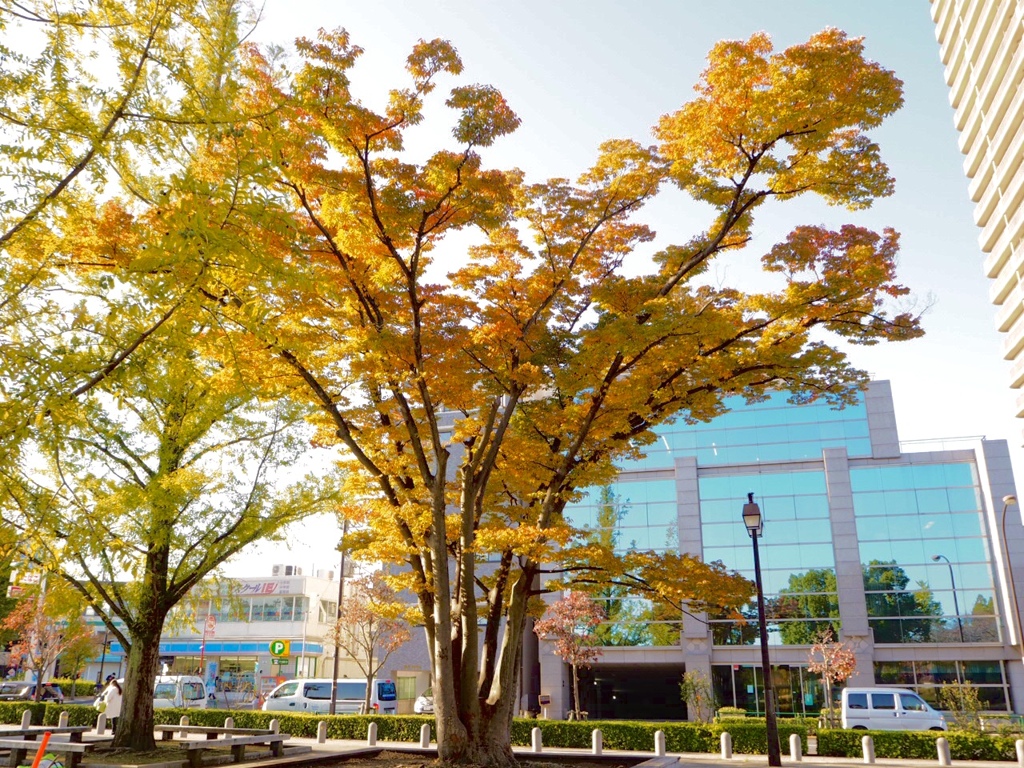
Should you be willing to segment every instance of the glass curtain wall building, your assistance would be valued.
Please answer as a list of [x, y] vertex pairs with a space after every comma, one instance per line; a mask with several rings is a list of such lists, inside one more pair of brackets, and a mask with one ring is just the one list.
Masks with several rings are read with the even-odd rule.
[[[615, 483], [589, 490], [566, 514], [620, 549], [676, 549], [719, 561], [753, 579], [752, 547], [739, 513], [750, 491], [765, 517], [761, 557], [775, 685], [781, 713], [816, 715], [825, 704], [819, 678], [807, 670], [809, 646], [827, 629], [850, 646], [857, 656], [857, 671], [850, 684], [908, 686], [936, 705], [941, 683], [970, 679], [990, 710], [1024, 709], [1024, 670], [1004, 552], [1024, 571], [1024, 532], [1018, 507], [1007, 508], [1007, 550], [1000, 535], [1005, 496], [1016, 493], [1006, 441], [960, 440], [955, 447], [919, 444], [913, 452], [900, 449], [889, 382], [873, 382], [857, 404], [837, 411], [822, 403], [792, 405], [782, 393], [748, 406], [738, 397], [731, 411], [707, 424], [663, 426], [643, 459], [623, 464]], [[755, 605], [744, 610], [745, 621], [705, 614], [677, 616], [668, 607], [609, 591], [602, 595], [610, 620], [601, 630], [604, 654], [587, 674], [581, 705], [593, 717], [686, 717], [677, 689], [684, 670], [698, 670], [713, 681], [718, 703], [764, 712]], [[549, 715], [571, 708], [564, 664], [541, 646], [541, 692], [554, 696]]]

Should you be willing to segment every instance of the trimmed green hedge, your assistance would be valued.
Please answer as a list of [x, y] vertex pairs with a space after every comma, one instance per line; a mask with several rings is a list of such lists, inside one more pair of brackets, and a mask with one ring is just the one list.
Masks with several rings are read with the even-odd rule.
[[[603, 746], [611, 750], [654, 751], [654, 733], [659, 730], [665, 732], [667, 752], [714, 753], [719, 751], [721, 733], [727, 731], [732, 734], [734, 752], [746, 754], [765, 754], [767, 750], [766, 726], [763, 719], [749, 718], [745, 720], [731, 720], [726, 723], [705, 724], [676, 722], [661, 723], [644, 721], [564, 721], [517, 719], [512, 722], [512, 745], [526, 746], [531, 743], [531, 733], [533, 726], [541, 729], [543, 745], [552, 747], [585, 748], [591, 747], [591, 735], [594, 728], [602, 730]], [[807, 729], [803, 724], [791, 721], [779, 723], [780, 740], [785, 750], [790, 735], [795, 733], [801, 737], [802, 749], [806, 755], [807, 741]]]
[[[711, 724], [634, 721], [592, 721], [580, 722], [528, 719], [514, 719], [512, 727], [512, 744], [528, 747], [533, 726], [541, 729], [544, 746], [589, 749], [594, 728], [602, 730], [604, 747], [611, 750], [653, 751], [655, 731], [664, 731], [668, 752], [715, 753], [719, 751], [721, 733], [728, 731], [732, 735], [735, 754], [766, 754], [766, 742], [764, 718], [746, 718]], [[178, 724], [183, 714], [188, 716], [191, 724], [221, 726], [230, 715], [238, 728], [268, 728], [271, 720], [279, 719], [281, 731], [299, 737], [315, 738], [318, 721], [326, 721], [328, 738], [365, 740], [369, 723], [377, 722], [379, 740], [417, 743], [423, 723], [431, 726], [431, 739], [437, 739], [433, 716], [307, 715], [246, 710], [158, 709], [155, 713], [155, 724]], [[936, 756], [935, 738], [946, 736], [953, 760], [1016, 761], [1015, 737], [957, 731], [943, 732], [872, 731], [822, 729], [818, 731], [818, 756], [860, 758], [862, 736], [872, 735], [877, 758], [934, 760]], [[23, 711], [30, 710], [33, 725], [55, 725], [62, 711], [68, 711], [70, 725], [94, 725], [99, 714], [92, 706], [26, 702], [0, 702], [0, 723], [20, 724]], [[780, 743], [785, 753], [791, 733], [800, 735], [805, 755], [808, 729], [804, 723], [792, 720], [779, 722]]]
[[36, 725], [42, 725], [46, 704], [41, 702], [19, 701], [13, 702], [0, 702], [0, 722], [5, 723], [21, 724], [22, 714], [25, 710], [29, 710], [32, 714], [31, 724]]
[[817, 752], [819, 756], [849, 757], [857, 758], [862, 755], [861, 738], [866, 735], [873, 736], [876, 758], [894, 758], [935, 760], [937, 755], [936, 739], [942, 735], [948, 740], [952, 760], [1016, 761], [1015, 738], [962, 731], [937, 732], [847, 730], [823, 730], [818, 731], [818, 747]]
[[46, 702], [42, 725], [58, 725], [61, 712], [67, 712], [69, 717], [68, 722], [69, 726], [95, 726], [99, 713], [92, 705], [71, 705]]
[[285, 712], [267, 712], [256, 710], [181, 709], [155, 709], [155, 724], [179, 724], [181, 716], [188, 716], [191, 725], [222, 726], [226, 717], [231, 716], [234, 720], [235, 726], [241, 728], [268, 728], [271, 720], [278, 719], [281, 731], [299, 737], [317, 738], [317, 723], [322, 720], [327, 723], [327, 737], [331, 739], [352, 739], [361, 740], [366, 738], [368, 726], [372, 721], [377, 723], [378, 740], [417, 742], [420, 736], [420, 729], [424, 723], [430, 723], [432, 738], [436, 738], [433, 716], [356, 715], [296, 714]]
[[[667, 750], [673, 752], [714, 753], [719, 750], [721, 732], [728, 731], [732, 734], [734, 752], [748, 754], [765, 754], [767, 749], [764, 719], [754, 718], [709, 724], [673, 722], [604, 721], [577, 722], [517, 718], [513, 721], [511, 735], [513, 745], [530, 746], [532, 728], [541, 727], [543, 743], [551, 747], [590, 748], [593, 729], [602, 730], [604, 747], [615, 750], [654, 751], [654, 733], [660, 729], [665, 733]], [[156, 709], [154, 715], [155, 724], [178, 724], [182, 715], [187, 715], [192, 725], [222, 726], [226, 717], [231, 716], [236, 726], [243, 728], [267, 728], [273, 719], [279, 720], [281, 731], [299, 737], [316, 738], [318, 721], [326, 721], [328, 739], [366, 739], [368, 724], [377, 723], [378, 739], [385, 741], [418, 742], [423, 724], [431, 725], [431, 738], [436, 740], [436, 730], [433, 716], [390, 716], [299, 714], [247, 710], [191, 709]], [[11, 702], [0, 704], [0, 723], [20, 723], [24, 709], [32, 710], [32, 724], [57, 724], [61, 711], [68, 711], [70, 725], [94, 725], [99, 714], [92, 706]], [[801, 722], [789, 721], [779, 723], [780, 740], [785, 751], [791, 733], [799, 734], [806, 754], [807, 729]]]
[[81, 678], [76, 681], [66, 678], [53, 678], [49, 682], [59, 685], [61, 689], [66, 697], [82, 697], [95, 695], [96, 685], [95, 681], [86, 680]]

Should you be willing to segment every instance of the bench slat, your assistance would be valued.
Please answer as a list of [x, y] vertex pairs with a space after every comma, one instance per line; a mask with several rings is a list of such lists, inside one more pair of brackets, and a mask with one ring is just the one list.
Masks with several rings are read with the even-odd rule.
[[198, 734], [206, 734], [208, 739], [214, 739], [219, 735], [253, 735], [272, 734], [273, 730], [267, 729], [227, 728], [222, 727], [202, 726], [161, 725], [156, 727], [156, 731], [161, 734], [162, 741], [170, 741], [176, 733], [187, 734], [191, 733]]
[[283, 756], [283, 742], [290, 738], [290, 734], [268, 733], [239, 736], [228, 735], [223, 738], [206, 739], [181, 742], [181, 747], [186, 751], [190, 768], [200, 768], [203, 751], [211, 748], [230, 747], [233, 761], [237, 763], [243, 761], [246, 745], [260, 745], [269, 744], [273, 755], [277, 757]]
[[263, 734], [244, 736], [229, 736], [224, 738], [212, 740], [193, 740], [180, 742], [182, 748], [189, 750], [231, 746], [237, 744], [263, 744], [275, 742], [282, 742], [290, 738], [290, 734], [282, 734], [268, 733]]
[[[59, 753], [69, 755], [68, 768], [76, 768], [81, 760], [81, 756], [97, 747], [97, 742], [66, 741], [52, 741], [47, 744], [47, 752]], [[41, 743], [27, 739], [0, 739], [0, 749], [10, 749], [8, 764], [9, 768], [17, 768], [26, 758], [28, 753], [37, 751]]]
[[[47, 749], [53, 751], [76, 752], [85, 752], [95, 748], [96, 742], [76, 742], [50, 741], [47, 745]], [[37, 748], [42, 743], [36, 741], [21, 739], [0, 739], [0, 749], [24, 749]]]

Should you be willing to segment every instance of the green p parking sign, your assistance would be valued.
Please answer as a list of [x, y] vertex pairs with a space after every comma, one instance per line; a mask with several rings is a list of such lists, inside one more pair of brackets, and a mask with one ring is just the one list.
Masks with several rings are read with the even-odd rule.
[[272, 656], [279, 657], [286, 657], [289, 655], [290, 647], [290, 641], [284, 640], [275, 640], [270, 642], [269, 647], [269, 651]]

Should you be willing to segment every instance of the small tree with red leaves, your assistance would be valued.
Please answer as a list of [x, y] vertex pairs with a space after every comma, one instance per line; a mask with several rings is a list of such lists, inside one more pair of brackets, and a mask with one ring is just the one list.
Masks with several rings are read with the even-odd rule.
[[65, 589], [58, 585], [42, 593], [39, 587], [29, 590], [16, 606], [0, 623], [0, 629], [11, 633], [16, 638], [9, 648], [10, 664], [36, 673], [36, 688], [33, 698], [38, 700], [44, 675], [60, 655], [80, 642], [91, 638], [92, 630], [82, 619], [82, 605]]
[[328, 630], [328, 639], [350, 655], [367, 679], [364, 711], [370, 713], [373, 680], [391, 654], [410, 639], [409, 625], [405, 618], [407, 606], [400, 601], [382, 573], [378, 571], [353, 582], [351, 594], [347, 596], [339, 610], [340, 615], [335, 625]]
[[845, 681], [856, 671], [856, 660], [853, 651], [843, 642], [835, 641], [831, 626], [818, 633], [810, 652], [808, 667], [809, 671], [820, 674], [824, 684], [827, 706], [825, 717], [830, 727], [834, 725], [832, 689], [833, 684]]
[[554, 642], [556, 654], [572, 667], [574, 705], [569, 718], [580, 720], [580, 705], [578, 671], [580, 667], [589, 668], [592, 662], [603, 653], [598, 645], [599, 639], [594, 631], [605, 618], [605, 612], [600, 605], [580, 592], [569, 592], [565, 597], [549, 606], [547, 613], [551, 616], [535, 623], [534, 630], [538, 637]]

